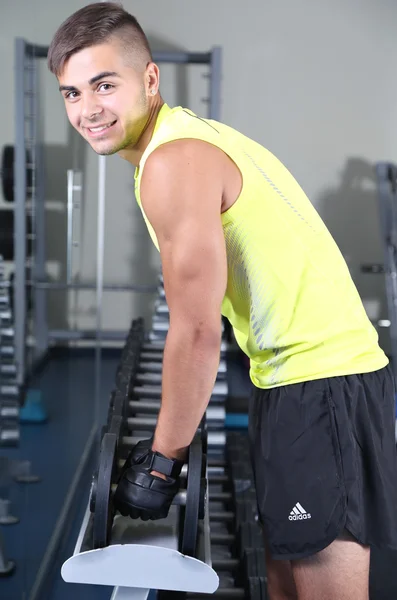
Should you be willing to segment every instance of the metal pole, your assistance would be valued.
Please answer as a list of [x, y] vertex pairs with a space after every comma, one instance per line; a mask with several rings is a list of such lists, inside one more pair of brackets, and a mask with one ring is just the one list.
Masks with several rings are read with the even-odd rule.
[[17, 367], [16, 383], [20, 385], [24, 382], [25, 372], [26, 306], [26, 207], [25, 208], [27, 186], [26, 175], [25, 117], [25, 41], [18, 37], [15, 41], [15, 137], [14, 190], [14, 259], [15, 271], [14, 286], [15, 360]]
[[[28, 279], [27, 284], [38, 288], [38, 289], [55, 291], [80, 290], [96, 290], [96, 283], [77, 283], [73, 282], [69, 284], [61, 281], [57, 282], [35, 281], [29, 281]], [[121, 284], [108, 284], [103, 286], [103, 291], [116, 292], [124, 292], [124, 291], [140, 293], [154, 293], [158, 292], [158, 286]]]
[[397, 168], [393, 165], [383, 163], [379, 163], [376, 167], [376, 171], [378, 180], [378, 192], [384, 254], [386, 292], [390, 323], [390, 335], [392, 355], [392, 367], [395, 379], [397, 380], [397, 265], [396, 261], [397, 243], [397, 215], [395, 205], [396, 197], [396, 193], [389, 176], [391, 170], [392, 176], [397, 182]]
[[[45, 212], [45, 199], [44, 178], [45, 180], [43, 149], [41, 139], [40, 139], [37, 146], [36, 157], [37, 173], [35, 223], [35, 257], [34, 270], [32, 273], [32, 280], [40, 280], [46, 278], [46, 250], [45, 235], [46, 231]], [[34, 295], [34, 327], [35, 351], [35, 360], [39, 359], [48, 349], [48, 331], [47, 308], [47, 295], [45, 290], [36, 287], [32, 287], [30, 293]]]
[[67, 286], [71, 283], [72, 279], [72, 251], [73, 229], [73, 198], [74, 176], [74, 171], [70, 168], [67, 172], [67, 256], [66, 277]]
[[[97, 329], [90, 330], [49, 330], [49, 339], [52, 341], [66, 341], [89, 340], [96, 340], [98, 336]], [[100, 333], [100, 339], [108, 341], [125, 341], [128, 331], [102, 330]]]
[[101, 343], [102, 321], [103, 285], [104, 261], [104, 244], [105, 222], [106, 177], [106, 156], [99, 156], [98, 163], [98, 207], [97, 230], [97, 271], [96, 304], [96, 325], [97, 335], [96, 339], [95, 372], [95, 406], [94, 423], [99, 424], [99, 407], [101, 388]]
[[[46, 278], [45, 247], [45, 234], [46, 230], [45, 223], [45, 196], [44, 181], [45, 177], [43, 147], [43, 131], [40, 116], [40, 105], [38, 93], [39, 82], [36, 66], [39, 59], [34, 52], [31, 61], [34, 62], [35, 68], [32, 72], [31, 83], [31, 112], [33, 116], [31, 120], [32, 148], [33, 175], [32, 186], [32, 259], [31, 274], [32, 280]], [[35, 362], [46, 352], [48, 345], [47, 300], [47, 296], [45, 292], [31, 286], [27, 286], [28, 296], [33, 302], [32, 318], [33, 332], [35, 343], [33, 352]]]
[[[202, 64], [206, 64], [210, 63], [211, 57], [210, 53], [167, 51], [158, 51], [153, 53], [153, 58], [155, 62], [181, 63]], [[46, 58], [48, 53], [48, 47], [27, 44], [26, 46], [28, 54], [33, 54], [38, 58]]]
[[211, 61], [211, 53], [199, 53], [177, 52], [157, 51], [159, 52], [153, 52], [153, 58], [154, 62], [172, 63], [181, 64], [209, 64]]
[[222, 47], [214, 47], [211, 54], [210, 90], [209, 97], [209, 118], [218, 121], [220, 120], [221, 104], [221, 90], [222, 68]]

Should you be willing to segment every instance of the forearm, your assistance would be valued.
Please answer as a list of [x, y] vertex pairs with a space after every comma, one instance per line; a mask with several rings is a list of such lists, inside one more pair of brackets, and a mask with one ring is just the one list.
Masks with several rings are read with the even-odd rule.
[[221, 338], [221, 324], [219, 320], [219, 328], [214, 327], [209, 331], [205, 331], [193, 326], [171, 326], [168, 333], [163, 356], [162, 395], [161, 405], [154, 439], [153, 448], [167, 456], [184, 458], [184, 451], [190, 444], [204, 414], [211, 396], [216, 378], [219, 365]]

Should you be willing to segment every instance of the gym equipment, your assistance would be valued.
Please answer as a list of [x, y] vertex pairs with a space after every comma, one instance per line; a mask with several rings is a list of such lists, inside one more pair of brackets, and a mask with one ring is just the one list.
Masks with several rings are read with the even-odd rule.
[[10, 514], [10, 500], [2, 498], [0, 498], [0, 525], [11, 525], [19, 523], [20, 519]]
[[391, 344], [392, 359], [391, 364], [395, 377], [397, 377], [397, 202], [397, 166], [390, 163], [378, 163], [376, 166], [376, 172], [378, 188], [378, 196], [384, 256], [384, 265], [363, 265], [363, 271], [368, 273], [385, 274], [386, 291], [389, 321], [388, 322]]
[[[120, 341], [120, 331], [110, 331], [50, 330], [47, 318], [47, 292], [57, 290], [67, 293], [71, 290], [96, 290], [98, 303], [102, 304], [102, 291], [123, 292], [156, 293], [156, 286], [124, 285], [103, 285], [102, 278], [98, 277], [99, 287], [93, 282], [78, 281], [72, 277], [71, 265], [72, 251], [74, 247], [73, 228], [75, 206], [79, 205], [82, 192], [82, 174], [78, 171], [69, 171], [66, 178], [68, 203], [64, 214], [67, 225], [67, 264], [65, 280], [53, 282], [47, 278], [47, 259], [45, 243], [45, 225], [44, 162], [42, 152], [41, 128], [37, 126], [37, 117], [42, 112], [38, 71], [40, 62], [47, 57], [48, 48], [30, 43], [18, 37], [15, 42], [15, 145], [3, 155], [4, 169], [3, 183], [6, 187], [5, 193], [8, 200], [14, 199], [14, 220], [7, 225], [7, 256], [14, 256], [15, 274], [13, 286], [15, 321], [15, 351], [18, 368], [17, 383], [21, 386], [34, 370], [37, 363], [44, 357], [52, 343], [77, 339], [104, 339]], [[221, 48], [217, 47], [205, 53], [169, 52], [154, 52], [153, 58], [156, 62], [189, 65], [204, 65], [208, 71], [209, 92], [203, 100], [208, 103], [208, 118], [220, 119]], [[103, 158], [99, 157], [98, 216], [98, 255], [103, 253], [103, 221], [106, 177]], [[29, 316], [31, 334], [34, 344], [26, 345], [28, 306], [32, 307]], [[34, 213], [31, 229], [26, 216]], [[28, 257], [31, 269], [28, 274], [26, 269]], [[16, 240], [15, 246], [11, 247], [11, 240]], [[2, 236], [0, 232], [0, 252]]]
[[[13, 343], [14, 337], [13, 316], [9, 300], [8, 289], [1, 292], [0, 315], [0, 447], [15, 447], [19, 445], [20, 437], [19, 423], [20, 407], [20, 391], [18, 387], [15, 383], [17, 369], [14, 360], [14, 352]], [[0, 255], [0, 286], [4, 280], [4, 270], [3, 257]]]
[[41, 390], [28, 389], [25, 395], [24, 403], [20, 410], [20, 423], [31, 423], [38, 424], [47, 422], [48, 418], [48, 413], [43, 403]]
[[12, 575], [15, 569], [15, 562], [7, 558], [4, 544], [0, 530], [0, 578]]
[[[14, 146], [10, 145], [6, 145], [3, 149], [1, 163], [0, 175], [2, 180], [2, 190], [4, 199], [8, 202], [14, 202], [14, 183], [15, 179], [14, 174], [15, 152]], [[26, 158], [25, 171], [27, 198], [31, 197], [33, 174], [33, 167], [32, 160], [29, 151], [26, 149]]]
[[[120, 385], [120, 375], [124, 373], [124, 396], [119, 388], [111, 394], [107, 426], [103, 430], [98, 471], [92, 486], [89, 505], [74, 556], [65, 563], [62, 569], [62, 576], [68, 581], [92, 582], [118, 586], [116, 594], [122, 594], [121, 587], [134, 589], [147, 586], [148, 578], [157, 589], [167, 589], [171, 584], [173, 589], [198, 591], [211, 593], [217, 588], [218, 577], [211, 567], [208, 559], [209, 543], [202, 540], [208, 533], [208, 524], [205, 519], [207, 498], [205, 481], [207, 448], [206, 429], [204, 424], [190, 447], [188, 462], [181, 477], [182, 486], [171, 507], [167, 518], [156, 522], [133, 520], [115, 513], [112, 504], [112, 488], [116, 482], [120, 467], [124, 463], [119, 460], [124, 442], [123, 429], [134, 433], [137, 423], [134, 417], [126, 417], [127, 413], [131, 414], [128, 395], [132, 387], [126, 380], [129, 374], [135, 376], [134, 362], [139, 353], [133, 338], [129, 336], [122, 355], [124, 360], [117, 369], [116, 382]], [[151, 574], [145, 567], [150, 553], [150, 564], [155, 564], [156, 568]], [[96, 566], [97, 562], [105, 560], [109, 564], [109, 569]], [[88, 553], [91, 567], [86, 565]], [[168, 579], [172, 571], [172, 582]], [[136, 327], [135, 334], [140, 335]]]
[[3, 420], [12, 420], [19, 421], [20, 406], [18, 401], [8, 400], [0, 398], [0, 422]]
[[11, 377], [15, 377], [16, 373], [16, 367], [15, 363], [9, 362], [5, 363], [1, 363], [0, 366], [0, 377], [5, 378]]
[[0, 381], [0, 397], [18, 397], [19, 395], [19, 389], [17, 385], [3, 381]]
[[[65, 581], [116, 586], [112, 598], [120, 599], [147, 598], [143, 590], [158, 589], [158, 600], [195, 598], [200, 593], [212, 593], [219, 598], [251, 598], [257, 600], [266, 598], [262, 533], [257, 523], [255, 491], [246, 434], [238, 432], [225, 434], [225, 406], [227, 386], [222, 388], [225, 395], [211, 400], [206, 415], [189, 453], [189, 464], [184, 466], [181, 473], [182, 487], [174, 500], [167, 518], [152, 522], [128, 519], [113, 510], [112, 499], [120, 471], [130, 448], [138, 442], [152, 436], [160, 403], [161, 388], [156, 388], [157, 398], [140, 389], [150, 387], [142, 379], [137, 386], [138, 376], [149, 373], [145, 368], [148, 351], [157, 357], [156, 364], [161, 364], [164, 341], [147, 342], [142, 335], [143, 321], [139, 320], [131, 327], [116, 371], [115, 390], [111, 392], [107, 422], [102, 431], [101, 451], [97, 472], [93, 480], [89, 504], [74, 554], [63, 566], [62, 575]], [[192, 465], [193, 450], [197, 452], [197, 468]], [[156, 570], [147, 568], [147, 564], [156, 565]], [[179, 562], [182, 556], [187, 562]]]
[[18, 447], [20, 440], [20, 433], [19, 424], [14, 422], [1, 419], [0, 424], [0, 448], [7, 447]]
[[[137, 386], [133, 388], [133, 392], [136, 397], [147, 398], [155, 398], [160, 399], [161, 395], [161, 385], [148, 385], [144, 386]], [[226, 382], [216, 382], [213, 389], [211, 400], [215, 402], [218, 400], [222, 401], [226, 397], [228, 389]]]
[[[0, 252], [2, 255], [4, 260], [9, 261], [14, 261], [14, 211], [6, 208], [0, 210]], [[32, 250], [32, 220], [30, 215], [26, 215], [26, 219], [27, 245], [26, 253], [28, 258], [31, 254]]]
[[0, 358], [12, 358], [14, 355], [14, 347], [9, 345], [0, 345]]

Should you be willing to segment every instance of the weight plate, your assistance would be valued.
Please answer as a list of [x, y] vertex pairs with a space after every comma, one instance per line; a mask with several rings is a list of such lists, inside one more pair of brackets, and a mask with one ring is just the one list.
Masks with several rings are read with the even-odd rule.
[[[2, 173], [2, 190], [4, 199], [8, 202], [14, 202], [14, 174], [15, 152], [14, 146], [8, 145], [3, 148], [1, 169]], [[33, 172], [31, 167], [26, 166], [26, 184], [27, 188], [31, 188], [33, 179]], [[26, 149], [26, 165], [31, 164], [30, 153]], [[29, 198], [31, 197], [31, 193], [28, 189], [25, 194]]]
[[248, 583], [248, 596], [249, 600], [266, 600], [268, 599], [266, 583], [266, 577], [250, 577]]
[[101, 445], [98, 473], [95, 497], [95, 509], [93, 517], [93, 548], [95, 549], [104, 547], [108, 545], [114, 514], [111, 492], [112, 481], [116, 472], [117, 464], [117, 436], [112, 433], [106, 433], [103, 437]]
[[116, 435], [117, 441], [117, 447], [119, 450], [121, 443], [122, 439], [123, 427], [123, 420], [122, 416], [118, 416], [114, 415], [111, 420], [111, 422], [108, 431], [110, 433]]
[[203, 457], [202, 450], [202, 442], [199, 434], [196, 435], [191, 444], [189, 450], [186, 503], [185, 509], [181, 550], [182, 554], [194, 557], [196, 552], [196, 548], [199, 520], [199, 514], [201, 494], [201, 481], [202, 461]]
[[113, 416], [120, 416], [125, 419], [128, 412], [128, 398], [124, 397], [118, 390], [114, 395], [112, 405], [109, 409], [108, 415], [109, 425]]
[[[2, 209], [0, 212], [0, 254], [5, 261], [14, 261], [14, 210]], [[26, 250], [28, 255], [30, 256], [32, 251], [32, 239], [29, 237], [32, 233], [32, 222], [31, 217], [27, 214], [26, 219], [27, 249]], [[3, 184], [4, 186], [4, 179]], [[12, 306], [12, 299], [11, 304]]]
[[243, 561], [244, 567], [247, 579], [254, 577], [266, 577], [266, 573], [265, 548], [249, 548], [244, 550]]
[[5, 146], [3, 150], [2, 159], [2, 186], [3, 196], [6, 201], [11, 202], [14, 200], [14, 146]]
[[94, 514], [95, 508], [96, 495], [98, 474], [97, 472], [93, 475], [91, 484], [90, 501], [90, 512]]

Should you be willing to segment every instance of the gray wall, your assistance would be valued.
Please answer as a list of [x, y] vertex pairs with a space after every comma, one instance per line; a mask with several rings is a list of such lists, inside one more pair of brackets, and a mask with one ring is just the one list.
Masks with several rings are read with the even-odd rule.
[[[383, 277], [361, 275], [360, 263], [382, 261], [373, 164], [379, 160], [396, 160], [397, 142], [394, 125], [397, 86], [392, 58], [397, 50], [395, 31], [397, 5], [390, 0], [282, 0], [267, 2], [252, 0], [242, 3], [235, 0], [188, 3], [180, 0], [140, 2], [125, 0], [123, 5], [135, 14], [148, 34], [154, 49], [176, 49], [206, 51], [213, 45], [223, 46], [222, 120], [262, 143], [282, 159], [299, 181], [323, 217], [341, 248], [371, 315], [385, 316]], [[66, 168], [82, 166], [85, 172], [84, 217], [81, 276], [88, 279], [95, 278], [97, 177], [97, 156], [70, 132], [54, 78], [43, 69], [41, 93], [44, 101], [47, 183], [47, 231], [50, 271], [54, 277], [64, 277]], [[115, 156], [107, 160], [107, 214], [113, 217], [106, 222], [105, 280], [109, 282], [154, 283], [159, 262], [157, 254], [152, 248], [133, 198], [133, 168]], [[1, 144], [13, 142], [13, 40], [16, 35], [35, 43], [47, 45], [60, 22], [85, 3], [75, 0], [64, 2], [16, 0], [1, 7], [0, 33], [3, 85], [0, 136]], [[200, 101], [206, 94], [206, 82], [197, 66], [187, 70], [168, 67], [162, 70], [161, 90], [167, 102], [184, 104], [205, 116], [207, 107]], [[104, 297], [104, 327], [125, 327], [131, 317], [148, 313], [150, 305], [145, 295], [118, 294]], [[95, 297], [79, 293], [74, 314], [80, 327], [94, 325]], [[50, 295], [50, 313], [53, 327], [64, 324], [67, 304], [70, 310], [72, 299]]]

